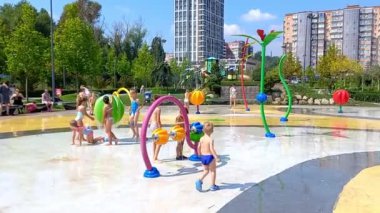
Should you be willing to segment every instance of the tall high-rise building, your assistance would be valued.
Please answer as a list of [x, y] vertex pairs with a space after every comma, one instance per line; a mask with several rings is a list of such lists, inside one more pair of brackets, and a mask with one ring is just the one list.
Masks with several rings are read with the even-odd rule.
[[359, 62], [366, 68], [380, 63], [380, 6], [368, 7], [361, 7], [357, 5], [353, 5], [343, 9], [313, 12], [303, 12], [287, 14], [284, 19], [284, 47], [287, 52], [291, 51], [300, 61], [303, 67], [311, 66], [316, 67], [320, 57], [324, 55], [329, 46], [333, 44], [346, 56]]
[[224, 47], [224, 0], [174, 0], [175, 13], [174, 14], [175, 31], [174, 46], [174, 57], [180, 62], [187, 58], [194, 64], [200, 64], [209, 57], [222, 58]]

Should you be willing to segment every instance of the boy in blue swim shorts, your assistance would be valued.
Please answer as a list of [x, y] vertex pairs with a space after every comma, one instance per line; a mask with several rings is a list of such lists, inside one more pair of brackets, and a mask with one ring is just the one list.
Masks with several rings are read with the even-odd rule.
[[205, 134], [204, 135], [200, 140], [199, 144], [198, 145], [198, 152], [201, 158], [202, 166], [203, 164], [204, 169], [203, 173], [200, 179], [198, 179], [195, 183], [196, 189], [201, 192], [202, 190], [202, 186], [204, 178], [210, 173], [211, 173], [211, 186], [210, 191], [214, 191], [219, 190], [219, 185], [218, 187], [215, 183], [216, 177], [216, 162], [220, 161], [214, 148], [214, 142], [212, 138], [211, 139], [211, 135], [213, 132], [213, 124], [210, 122], [206, 122], [205, 121], [203, 130]]

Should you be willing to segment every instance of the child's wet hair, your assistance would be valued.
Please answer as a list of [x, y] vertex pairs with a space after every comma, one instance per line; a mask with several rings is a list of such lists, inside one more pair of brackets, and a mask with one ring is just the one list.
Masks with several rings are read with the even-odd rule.
[[71, 120], [70, 122], [70, 126], [73, 127], [78, 127], [77, 121], [75, 120]]
[[205, 132], [208, 136], [209, 135], [213, 133], [213, 129], [214, 127], [213, 123], [209, 122], [205, 122], [203, 128], [204, 134]]
[[109, 104], [110, 101], [108, 96], [104, 96], [103, 98], [103, 102], [106, 104]]

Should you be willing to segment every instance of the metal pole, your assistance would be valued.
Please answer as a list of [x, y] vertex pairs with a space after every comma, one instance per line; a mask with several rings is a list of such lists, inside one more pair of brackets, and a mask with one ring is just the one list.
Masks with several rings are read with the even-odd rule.
[[51, 72], [52, 84], [51, 82], [52, 90], [52, 100], [54, 105], [55, 99], [55, 74], [54, 57], [54, 31], [53, 26], [54, 28], [53, 19], [53, 13], [52, 0], [50, 0], [50, 6], [51, 30], [51, 35], [50, 33], [51, 39]]

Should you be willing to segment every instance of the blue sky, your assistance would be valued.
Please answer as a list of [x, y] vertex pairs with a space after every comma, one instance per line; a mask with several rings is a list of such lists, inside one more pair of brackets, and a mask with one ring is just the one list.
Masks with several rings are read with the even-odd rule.
[[[268, 0], [264, 1], [260, 0], [225, 0], [225, 37], [227, 41], [240, 39], [229, 35], [239, 33], [244, 33], [256, 35], [255, 31], [259, 28], [264, 29], [267, 31], [274, 29], [282, 29], [283, 18], [286, 13], [344, 8], [348, 5], [357, 4], [364, 6], [380, 6], [379, 0], [316, 0], [312, 1], [308, 0]], [[102, 6], [102, 16], [101, 20], [104, 22], [105, 30], [111, 29], [113, 23], [124, 19], [133, 22], [141, 18], [148, 31], [147, 41], [150, 43], [151, 39], [157, 35], [164, 37], [168, 41], [165, 45], [165, 49], [168, 53], [173, 51], [173, 5], [174, 0], [104, 0], [98, 1]], [[62, 12], [64, 5], [74, 0], [53, 0], [53, 17], [57, 20]], [[281, 46], [282, 40], [280, 38], [268, 47], [268, 54], [278, 55], [282, 53]], [[38, 9], [43, 8], [49, 10], [49, 6], [50, 0], [30, 0], [28, 1]], [[17, 3], [19, 0], [1, 0], [0, 4], [5, 3]]]

